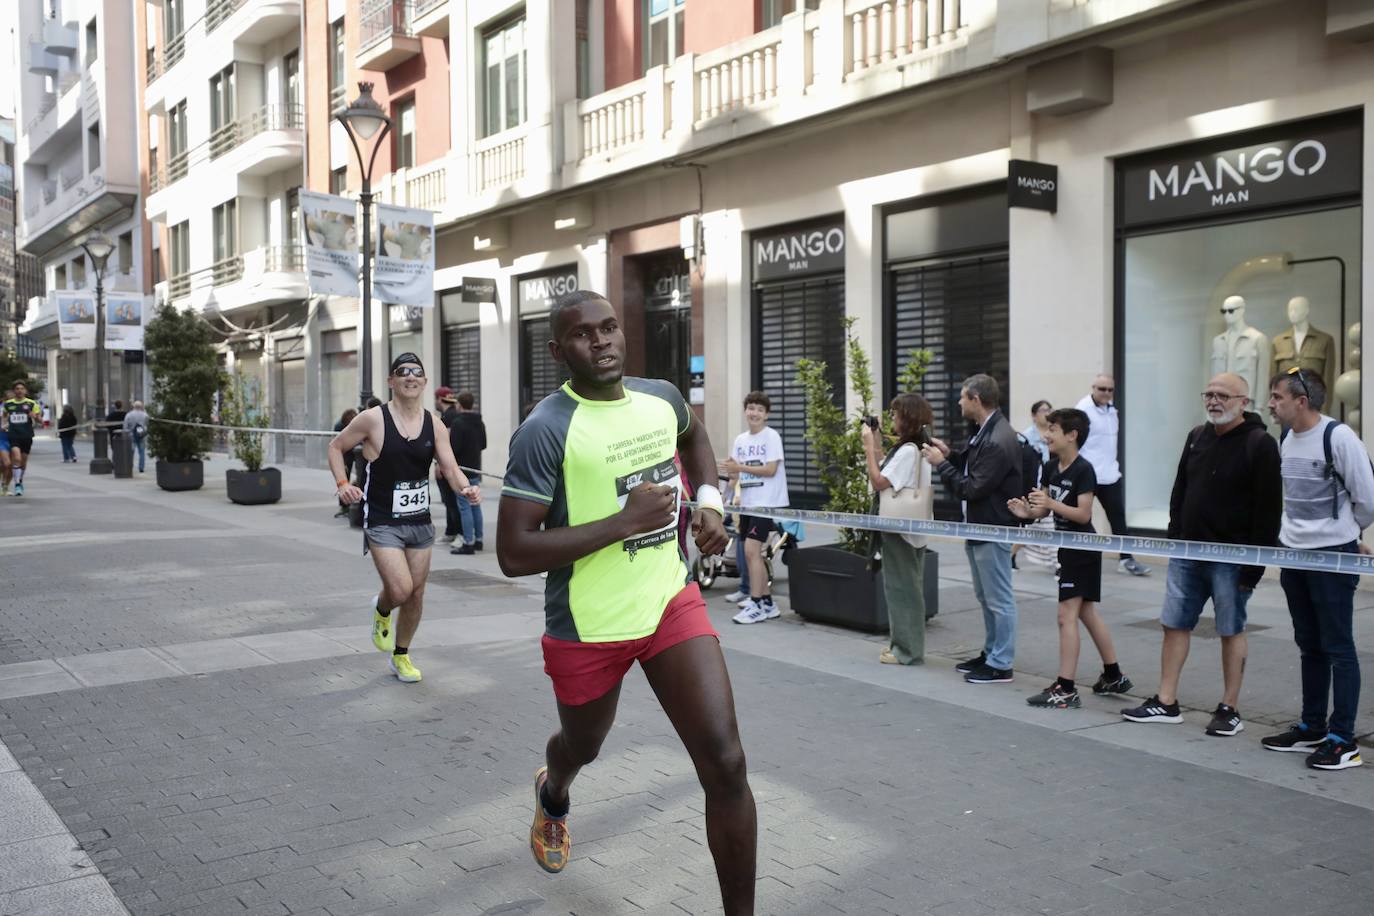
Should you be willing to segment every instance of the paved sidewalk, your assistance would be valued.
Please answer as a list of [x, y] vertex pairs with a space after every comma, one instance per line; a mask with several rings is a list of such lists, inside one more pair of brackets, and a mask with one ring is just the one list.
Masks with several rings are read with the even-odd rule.
[[[16, 761], [0, 760], [0, 913], [236, 913], [671, 914], [720, 912], [694, 773], [640, 673], [632, 673], [603, 758], [574, 787], [574, 863], [559, 877], [537, 871], [526, 850], [532, 776], [555, 716], [538, 652], [541, 581], [501, 579], [491, 550], [471, 558], [437, 552], [425, 619], [414, 647], [425, 681], [401, 686], [366, 639], [367, 601], [376, 585], [357, 533], [332, 516], [328, 472], [285, 467], [285, 500], [274, 507], [236, 507], [223, 498], [223, 460], [208, 463], [204, 491], [168, 495], [147, 479], [91, 479], [84, 466], [56, 464], [56, 442], [39, 440], [28, 496], [0, 504], [0, 739]], [[758, 627], [731, 626], [721, 584], [708, 595], [732, 672], [760, 815], [760, 913], [1367, 913], [1374, 909], [1374, 767], [1317, 776], [1295, 756], [1260, 751], [1261, 717], [1286, 722], [1296, 708], [1296, 659], [1276, 583], [1266, 583], [1251, 612], [1257, 625], [1244, 710], [1252, 727], [1237, 739], [1205, 739], [1199, 711], [1182, 727], [1121, 724], [1114, 700], [1063, 713], [1029, 710], [1023, 700], [1054, 673], [1053, 583], [1044, 573], [1017, 573], [1023, 620], [1015, 686], [972, 688], [955, 678], [951, 662], [981, 640], [981, 625], [954, 548], [942, 552], [942, 613], [932, 625], [928, 665], [904, 670], [875, 663], [882, 640], [784, 618]], [[1159, 573], [1143, 581], [1108, 573], [1108, 611], [1124, 664], [1145, 693], [1157, 678]], [[1219, 687], [1215, 639], [1197, 639], [1184, 694], [1196, 709], [1209, 708]], [[1361, 590], [1360, 629], [1368, 628], [1370, 593]], [[1084, 678], [1097, 661], [1085, 644]]]

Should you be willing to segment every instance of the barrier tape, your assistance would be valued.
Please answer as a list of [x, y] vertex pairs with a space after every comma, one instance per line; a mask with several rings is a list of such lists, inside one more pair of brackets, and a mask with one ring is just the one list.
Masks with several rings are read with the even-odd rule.
[[[726, 505], [727, 512], [841, 528], [923, 536], [946, 540], [976, 541], [1075, 549], [1106, 553], [1128, 553], [1148, 556], [1357, 575], [1374, 575], [1374, 556], [1330, 551], [1306, 550], [1144, 537], [1060, 531], [1031, 526], [1009, 527], [944, 521], [892, 518], [861, 514], [785, 508], [761, 508]], [[154, 417], [154, 421], [226, 431], [243, 431], [333, 437], [338, 433], [326, 431], [239, 427], [166, 420]], [[476, 473], [502, 482], [504, 477], [485, 470], [462, 468], [465, 473]], [[695, 502], [684, 501], [691, 509], [699, 508]]]

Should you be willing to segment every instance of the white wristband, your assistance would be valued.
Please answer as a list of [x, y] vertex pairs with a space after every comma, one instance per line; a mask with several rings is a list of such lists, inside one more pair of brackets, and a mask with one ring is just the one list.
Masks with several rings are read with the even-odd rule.
[[723, 499], [717, 487], [708, 484], [699, 487], [696, 494], [699, 507], [710, 509], [716, 512], [724, 518], [725, 513]]

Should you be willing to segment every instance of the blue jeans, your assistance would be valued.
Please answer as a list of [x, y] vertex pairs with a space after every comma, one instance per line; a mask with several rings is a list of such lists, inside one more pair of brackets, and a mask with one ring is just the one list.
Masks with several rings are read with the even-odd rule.
[[[1353, 635], [1353, 597], [1360, 578], [1356, 575], [1284, 569], [1280, 578], [1293, 624], [1295, 641], [1301, 652], [1302, 722], [1307, 728], [1320, 734], [1331, 733], [1353, 743], [1361, 682], [1359, 665]], [[1351, 553], [1358, 552], [1357, 541], [1325, 549]], [[1331, 718], [1327, 720], [1328, 694], [1331, 700]]]
[[64, 461], [77, 461], [76, 450], [74, 444], [74, 438], [66, 437], [61, 437], [61, 442], [63, 457]]
[[137, 468], [139, 472], [144, 472], [145, 468], [146, 452], [146, 439], [131, 438], [132, 447], [133, 451], [137, 454], [138, 460]]
[[993, 542], [968, 541], [964, 544], [976, 597], [982, 607], [986, 634], [984, 648], [988, 666], [999, 669], [1012, 669], [1014, 660], [1017, 619], [1017, 609], [1012, 589], [1011, 560], [1010, 545]]
[[1218, 635], [1225, 637], [1243, 634], [1247, 620], [1246, 606], [1253, 592], [1240, 590], [1239, 579], [1242, 569], [1240, 565], [1174, 558], [1169, 561], [1166, 580], [1166, 594], [1160, 621], [1165, 628], [1190, 631], [1194, 629], [1209, 597], [1212, 601]]
[[481, 506], [473, 504], [463, 496], [455, 494], [456, 498], [462, 527], [464, 543], [470, 545], [479, 540], [483, 540], [483, 516]]

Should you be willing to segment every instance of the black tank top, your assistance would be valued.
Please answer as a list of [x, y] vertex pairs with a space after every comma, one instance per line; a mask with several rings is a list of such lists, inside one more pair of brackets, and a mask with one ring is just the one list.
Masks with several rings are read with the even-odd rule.
[[378, 458], [367, 463], [364, 487], [364, 527], [395, 525], [427, 525], [431, 523], [429, 504], [429, 474], [435, 455], [435, 445], [432, 415], [427, 409], [423, 415], [423, 424], [419, 437], [408, 441], [401, 433], [395, 423], [388, 405], [382, 405], [381, 412], [384, 422], [384, 442]]

